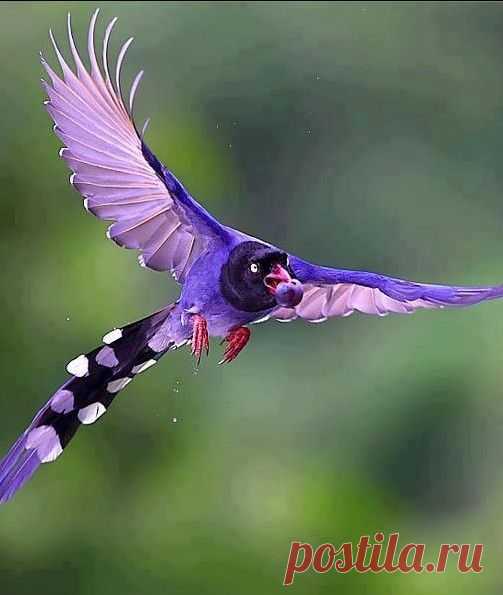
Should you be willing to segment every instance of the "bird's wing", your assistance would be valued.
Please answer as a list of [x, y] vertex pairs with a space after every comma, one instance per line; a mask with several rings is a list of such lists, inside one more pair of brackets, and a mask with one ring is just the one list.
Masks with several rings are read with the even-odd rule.
[[94, 47], [94, 32], [98, 11], [92, 15], [88, 37], [89, 71], [84, 65], [77, 51], [68, 16], [68, 32], [70, 49], [75, 65], [75, 71], [70, 68], [62, 56], [51, 32], [50, 37], [62, 71], [62, 77], [58, 76], [42, 56], [42, 63], [48, 73], [50, 82], [42, 82], [48, 96], [46, 107], [55, 124], [54, 131], [66, 146], [59, 152], [72, 171], [71, 183], [83, 196], [86, 209], [101, 219], [113, 221], [106, 235], [120, 246], [141, 250], [140, 263], [155, 270], [171, 271], [176, 279], [182, 283], [193, 262], [212, 240], [224, 239], [228, 231], [192, 198], [170, 171], [159, 162], [143, 141], [135, 126], [132, 115], [134, 97], [143, 72], [138, 73], [132, 83], [128, 103], [122, 97], [120, 73], [126, 51], [133, 39], [127, 40], [119, 52], [115, 72], [115, 83], [111, 80], [107, 60], [107, 49], [115, 18], [106, 28], [102, 51], [102, 67], [99, 66]]
[[269, 316], [285, 322], [299, 317], [312, 322], [321, 322], [332, 316], [349, 316], [355, 311], [371, 315], [384, 316], [390, 313], [407, 314], [419, 309], [436, 309], [448, 307], [460, 307], [472, 305], [485, 300], [503, 297], [503, 286], [485, 287], [461, 287], [418, 283], [374, 273], [330, 268], [309, 263], [291, 255], [289, 261], [293, 274], [304, 284], [304, 297], [296, 308], [278, 308]]

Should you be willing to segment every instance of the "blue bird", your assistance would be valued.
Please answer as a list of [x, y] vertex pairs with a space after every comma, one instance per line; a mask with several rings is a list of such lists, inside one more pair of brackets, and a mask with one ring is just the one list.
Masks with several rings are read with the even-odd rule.
[[226, 346], [221, 364], [235, 359], [250, 338], [249, 324], [270, 319], [286, 321], [301, 318], [314, 323], [358, 312], [380, 316], [395, 313], [405, 314], [420, 309], [468, 306], [486, 300], [503, 297], [503, 287], [458, 287], [417, 283], [368, 272], [335, 269], [312, 264], [277, 247], [220, 223], [190, 195], [180, 181], [162, 164], [146, 144], [133, 119], [133, 102], [143, 71], [134, 78], [127, 103], [121, 91], [121, 68], [132, 37], [123, 45], [118, 54], [113, 81], [108, 67], [107, 48], [116, 18], [106, 28], [99, 64], [93, 44], [98, 10], [92, 16], [88, 38], [89, 69], [84, 66], [76, 47], [68, 17], [68, 37], [75, 68], [69, 68], [50, 32], [50, 36], [63, 75], [58, 75], [41, 56], [49, 80], [42, 83], [47, 95], [46, 108], [54, 123], [54, 131], [64, 144], [60, 154], [72, 172], [70, 183], [84, 197], [84, 207], [98, 218], [112, 222], [106, 236], [122, 247], [139, 250], [139, 264], [157, 271], [170, 272], [181, 286], [180, 299], [143, 319], [107, 333], [99, 347], [72, 360], [67, 366], [70, 377], [40, 410], [0, 463], [0, 502], [8, 501], [42, 464], [57, 460], [80, 426], [94, 423], [106, 412], [119, 392], [136, 376], [156, 364], [165, 353], [190, 342], [196, 361], [209, 349], [209, 336], [224, 338]]

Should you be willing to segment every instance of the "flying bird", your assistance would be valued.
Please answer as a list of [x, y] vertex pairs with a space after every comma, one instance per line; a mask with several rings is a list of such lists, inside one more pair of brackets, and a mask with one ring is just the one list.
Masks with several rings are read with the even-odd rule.
[[172, 274], [182, 289], [178, 300], [143, 319], [108, 332], [99, 347], [72, 360], [66, 367], [70, 377], [49, 399], [0, 463], [0, 503], [9, 500], [43, 463], [52, 462], [60, 456], [80, 426], [94, 423], [106, 412], [115, 398], [135, 377], [156, 364], [165, 353], [188, 343], [197, 362], [209, 348], [209, 337], [220, 337], [226, 344], [222, 362], [232, 362], [250, 340], [249, 324], [270, 319], [289, 321], [300, 318], [313, 323], [358, 312], [379, 316], [410, 313], [416, 310], [467, 306], [503, 296], [503, 287], [462, 287], [418, 283], [374, 273], [331, 268], [310, 263], [276, 246], [220, 223], [190, 195], [187, 189], [150, 149], [133, 120], [133, 102], [143, 71], [134, 77], [127, 101], [121, 89], [121, 68], [132, 37], [119, 50], [114, 73], [108, 67], [108, 45], [116, 18], [107, 25], [100, 55], [95, 54], [94, 34], [98, 11], [91, 18], [88, 36], [89, 69], [81, 62], [68, 16], [68, 39], [74, 66], [70, 67], [63, 57], [51, 31], [50, 36], [61, 71], [58, 75], [41, 55], [48, 80], [41, 80], [47, 96], [45, 106], [54, 123], [54, 131], [64, 145], [59, 154], [71, 170], [70, 183], [82, 195], [85, 209], [97, 217], [111, 222], [106, 236], [121, 247], [139, 250], [139, 263], [144, 267]]

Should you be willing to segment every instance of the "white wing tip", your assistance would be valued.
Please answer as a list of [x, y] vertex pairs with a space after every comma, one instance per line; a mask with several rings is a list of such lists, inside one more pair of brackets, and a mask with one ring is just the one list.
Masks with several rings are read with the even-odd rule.
[[137, 90], [144, 74], [144, 70], [140, 70], [136, 75], [134, 79], [130, 89], [129, 102], [129, 110], [131, 117], [133, 114], [134, 101], [136, 94]]
[[327, 316], [322, 316], [322, 317], [315, 319], [308, 319], [308, 322], [312, 324], [318, 324], [326, 321], [327, 320]]
[[142, 126], [141, 139], [143, 140], [144, 137], [148, 127], [150, 123], [150, 118], [147, 118], [144, 123], [143, 128]]
[[91, 18], [95, 20], [96, 20], [99, 14], [100, 10], [99, 6], [98, 8], [95, 9], [94, 13], [93, 13]]

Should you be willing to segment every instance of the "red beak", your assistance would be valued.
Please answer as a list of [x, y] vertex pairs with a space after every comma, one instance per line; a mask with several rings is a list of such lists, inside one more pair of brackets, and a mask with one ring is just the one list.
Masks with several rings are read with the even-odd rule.
[[270, 273], [265, 277], [264, 282], [269, 292], [273, 295], [275, 295], [277, 286], [281, 283], [287, 283], [292, 281], [292, 277], [290, 275], [287, 270], [280, 265], [276, 263], [273, 267]]

